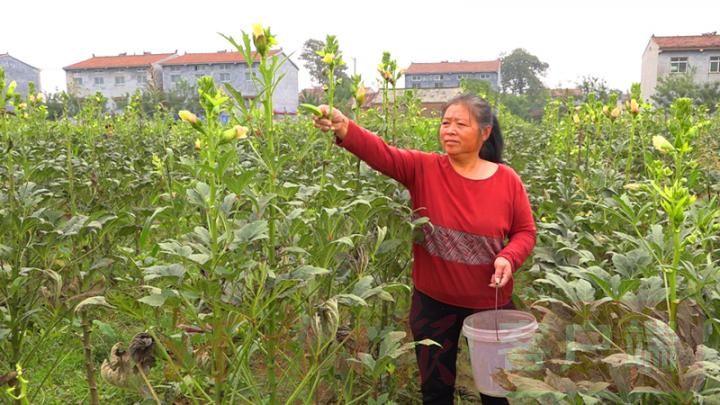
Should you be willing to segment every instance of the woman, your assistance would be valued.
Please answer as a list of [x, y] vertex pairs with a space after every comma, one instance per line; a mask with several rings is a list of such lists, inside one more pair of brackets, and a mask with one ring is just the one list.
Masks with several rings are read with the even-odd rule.
[[[424, 230], [424, 239], [413, 244], [413, 278], [414, 288], [410, 313], [410, 326], [415, 340], [432, 339], [443, 347], [418, 345], [416, 351], [421, 378], [421, 389], [424, 404], [453, 404], [458, 342], [464, 318], [475, 312], [495, 308], [497, 291], [499, 308], [512, 308], [513, 274], [527, 258], [535, 244], [536, 230], [528, 197], [519, 176], [502, 162], [503, 141], [499, 124], [487, 102], [473, 95], [462, 95], [449, 100], [443, 108], [439, 136], [445, 154], [399, 149], [388, 145], [380, 138], [357, 125], [337, 110], [333, 110], [332, 121], [328, 117], [328, 106], [321, 106], [324, 116], [315, 119], [315, 126], [325, 131], [333, 130], [338, 144], [363, 160], [375, 169], [395, 179], [409, 189], [414, 209], [420, 217], [429, 217], [430, 223]], [[507, 403], [504, 399], [483, 396], [483, 403]]]

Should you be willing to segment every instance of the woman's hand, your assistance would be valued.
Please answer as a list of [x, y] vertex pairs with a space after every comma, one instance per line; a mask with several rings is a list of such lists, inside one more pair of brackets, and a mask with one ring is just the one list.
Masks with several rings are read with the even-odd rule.
[[490, 287], [501, 288], [503, 287], [513, 278], [512, 267], [511, 263], [504, 257], [497, 257], [494, 262], [495, 273], [492, 277], [490, 284]]
[[332, 129], [337, 137], [341, 140], [344, 138], [348, 131], [349, 119], [345, 116], [337, 109], [333, 108], [332, 121], [329, 118], [329, 105], [321, 105], [317, 107], [323, 112], [322, 117], [314, 117], [314, 126], [324, 131], [328, 131]]

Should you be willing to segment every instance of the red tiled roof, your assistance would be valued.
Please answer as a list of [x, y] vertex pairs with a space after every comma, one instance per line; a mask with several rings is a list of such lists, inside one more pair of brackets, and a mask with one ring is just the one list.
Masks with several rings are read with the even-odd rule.
[[720, 35], [710, 34], [691, 36], [665, 36], [667, 37], [654, 36], [650, 39], [655, 41], [661, 49], [697, 49], [720, 48]]
[[65, 70], [73, 70], [94, 69], [111, 68], [134, 67], [148, 67], [153, 64], [173, 55], [173, 53], [153, 54], [149, 53], [145, 53], [141, 55], [130, 55], [122, 54], [115, 56], [93, 56], [92, 58], [64, 67]]
[[486, 72], [498, 72], [500, 69], [501, 60], [495, 60], [493, 61], [489, 61], [467, 62], [468, 61], [454, 62], [426, 63], [411, 63], [410, 67], [406, 70], [405, 74], [423, 74], [446, 73], [463, 73]]
[[[171, 59], [162, 63], [162, 65], [189, 65], [198, 64], [221, 63], [245, 63], [245, 60], [243, 56], [240, 52], [216, 52], [212, 53], [187, 53]], [[274, 55], [280, 52], [280, 50], [271, 50], [268, 54]], [[259, 57], [255, 52], [252, 55], [255, 61], [259, 61]]]
[[554, 89], [550, 89], [550, 94], [552, 98], [571, 97], [569, 96], [575, 97], [579, 97], [583, 95], [583, 90], [578, 88], [556, 88]]

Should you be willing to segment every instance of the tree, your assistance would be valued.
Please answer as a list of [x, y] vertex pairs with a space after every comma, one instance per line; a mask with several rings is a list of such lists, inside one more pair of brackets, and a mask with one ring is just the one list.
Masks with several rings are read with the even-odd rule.
[[591, 94], [595, 94], [595, 99], [606, 103], [614, 93], [619, 96], [622, 92], [618, 90], [609, 88], [605, 79], [593, 76], [583, 76], [580, 81], [576, 83], [578, 87], [586, 98]]
[[505, 94], [498, 93], [486, 80], [468, 79], [461, 80], [461, 86], [464, 92], [478, 95], [487, 101], [495, 108], [500, 104], [504, 105], [511, 113], [527, 121], [533, 120], [538, 122], [542, 117], [545, 105], [549, 96], [548, 91], [544, 89], [540, 89], [531, 93], [518, 95], [503, 93]]
[[[327, 85], [327, 76], [325, 70], [325, 65], [322, 61], [322, 57], [316, 52], [322, 50], [325, 46], [325, 42], [317, 39], [308, 39], [304, 44], [300, 59], [304, 61], [304, 66], [309, 72], [314, 82], [321, 85]], [[335, 68], [335, 76], [341, 80], [346, 80], [349, 78], [347, 72], [347, 65], [342, 65]]]
[[503, 89], [514, 94], [525, 94], [534, 93], [544, 89], [544, 87], [538, 76], [543, 76], [549, 66], [547, 63], [542, 62], [535, 56], [523, 49], [519, 48], [514, 50], [508, 55], [502, 58], [501, 72]]
[[[320, 40], [312, 39], [308, 39], [303, 46], [303, 51], [300, 57], [304, 62], [304, 67], [307, 68], [314, 82], [324, 87], [328, 85], [328, 80], [326, 68], [327, 64], [324, 63], [321, 56], [316, 52], [325, 49], [325, 42]], [[352, 82], [347, 73], [347, 65], [343, 64], [335, 67], [335, 77], [337, 80], [337, 86], [335, 89], [334, 102], [337, 108], [344, 108], [348, 106], [352, 96], [351, 86]], [[302, 94], [301, 99], [306, 100], [310, 99], [310, 94]], [[321, 102], [327, 102], [325, 94], [320, 100], [315, 100], [318, 104]], [[311, 101], [315, 99], [314, 95]]]
[[665, 76], [659, 79], [655, 89], [655, 93], [651, 98], [657, 105], [663, 108], [668, 108], [676, 98], [685, 97], [692, 99], [694, 104], [707, 106], [710, 111], [715, 111], [720, 100], [720, 83], [709, 83], [699, 84], [694, 82], [692, 72], [681, 74], [678, 73]]
[[58, 120], [64, 116], [71, 117], [76, 115], [79, 111], [81, 107], [82, 99], [66, 92], [59, 92], [57, 93], [53, 93], [47, 96], [46, 103], [48, 114], [48, 118], [52, 120]]

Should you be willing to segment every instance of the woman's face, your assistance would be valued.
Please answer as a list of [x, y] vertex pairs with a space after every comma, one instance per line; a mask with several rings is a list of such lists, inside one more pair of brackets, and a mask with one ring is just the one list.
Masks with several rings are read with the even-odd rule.
[[448, 107], [442, 119], [439, 133], [440, 141], [445, 152], [449, 155], [454, 155], [472, 153], [477, 156], [483, 144], [489, 135], [491, 128], [487, 126], [483, 126], [482, 131], [479, 124], [468, 108], [464, 104], [458, 103]]

